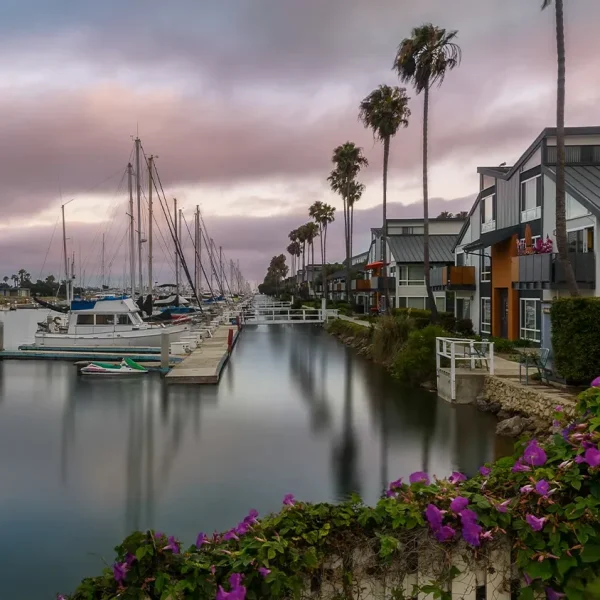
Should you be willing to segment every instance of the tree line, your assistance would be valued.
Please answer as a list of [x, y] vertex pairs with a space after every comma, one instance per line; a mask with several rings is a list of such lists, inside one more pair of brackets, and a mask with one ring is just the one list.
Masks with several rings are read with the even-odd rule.
[[[411, 85], [416, 95], [423, 95], [422, 149], [422, 169], [424, 240], [423, 257], [426, 289], [433, 321], [437, 320], [437, 310], [430, 281], [429, 238], [429, 197], [428, 174], [429, 126], [430, 95], [435, 87], [441, 87], [448, 73], [460, 65], [463, 52], [456, 42], [458, 31], [449, 31], [429, 23], [413, 29], [410, 36], [401, 41], [395, 54], [392, 68], [402, 83]], [[365, 127], [371, 130], [375, 139], [383, 146], [382, 259], [382, 274], [385, 284], [386, 307], [390, 307], [387, 272], [387, 194], [388, 170], [391, 141], [401, 129], [409, 126], [411, 114], [406, 88], [381, 84], [363, 99], [358, 106], [358, 117]], [[579, 295], [572, 265], [568, 259], [565, 206], [565, 139], [564, 124], [565, 102], [565, 57], [563, 0], [554, 0], [555, 14], [558, 74], [557, 83], [557, 165], [556, 188], [556, 235], [560, 261], [564, 267], [570, 295]], [[369, 165], [362, 148], [349, 140], [334, 149], [332, 157], [333, 169], [327, 178], [331, 189], [343, 198], [346, 281], [346, 297], [350, 298], [350, 276], [352, 249], [354, 206], [365, 190], [365, 185], [358, 180], [359, 173]], [[308, 223], [289, 233], [291, 242], [287, 249], [291, 256], [294, 270], [295, 261], [301, 256], [304, 271], [306, 248], [312, 249], [314, 262], [314, 240], [320, 235], [323, 266], [326, 258], [326, 228], [334, 219], [334, 208], [319, 202], [329, 210], [327, 219], [320, 212], [321, 220], [315, 219], [315, 223]], [[551, 5], [553, 0], [543, 0], [542, 10]], [[443, 213], [443, 218], [452, 218]], [[458, 213], [466, 218], [467, 213]]]

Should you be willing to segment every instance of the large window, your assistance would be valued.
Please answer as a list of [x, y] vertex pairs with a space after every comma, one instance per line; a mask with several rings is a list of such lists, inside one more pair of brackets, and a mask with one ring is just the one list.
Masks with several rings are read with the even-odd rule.
[[589, 210], [583, 206], [572, 197], [568, 194], [566, 194], [566, 219], [572, 219], [590, 214]]
[[422, 286], [425, 284], [424, 269], [424, 265], [405, 265], [399, 267], [399, 285], [412, 286]]
[[118, 314], [117, 317], [117, 324], [120, 325], [129, 325], [131, 322], [128, 314]]
[[481, 298], [481, 333], [491, 334], [491, 317], [492, 313], [491, 306], [491, 298]]
[[457, 252], [456, 255], [456, 266], [465, 266], [465, 256], [464, 252]]
[[521, 339], [532, 340], [530, 341], [540, 342], [541, 338], [540, 318], [540, 299], [525, 299], [521, 299], [520, 322], [520, 335]]
[[92, 314], [78, 314], [77, 317], [77, 325], [94, 325], [94, 315]]
[[481, 200], [480, 207], [481, 205], [481, 233], [484, 233], [495, 230], [496, 226], [495, 217], [496, 194], [491, 194]]
[[481, 256], [481, 282], [487, 282], [491, 281], [491, 257], [485, 254]]
[[521, 222], [525, 222], [541, 218], [541, 204], [542, 192], [541, 187], [542, 183], [541, 176], [537, 176], [521, 183]]
[[591, 227], [586, 228], [574, 231], [569, 231], [567, 234], [568, 248], [569, 252], [593, 252], [594, 246], [594, 228]]
[[113, 325], [114, 323], [114, 316], [113, 314], [107, 315], [109, 314], [99, 314], [97, 315], [96, 316], [96, 325]]
[[456, 300], [456, 315], [455, 315], [457, 319], [471, 319], [471, 303], [470, 299], [458, 298]]
[[437, 296], [436, 298], [435, 296], [435, 301], [437, 310], [441, 312], [445, 312], [446, 310], [446, 300], [445, 296]]

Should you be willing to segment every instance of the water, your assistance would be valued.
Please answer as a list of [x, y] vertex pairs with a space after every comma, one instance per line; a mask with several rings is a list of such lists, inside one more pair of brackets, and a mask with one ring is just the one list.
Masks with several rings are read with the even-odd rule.
[[[246, 328], [218, 387], [166, 386], [153, 374], [134, 379], [102, 380], [77, 376], [74, 365], [61, 362], [0, 361], [0, 529], [4, 542], [0, 551], [0, 577], [4, 598], [52, 599], [57, 591], [71, 591], [84, 576], [97, 574], [113, 556], [112, 548], [133, 529], [150, 527], [176, 535], [190, 545], [198, 532], [232, 527], [253, 507], [263, 514], [278, 509], [286, 492], [308, 501], [334, 501], [356, 489], [368, 503], [375, 503], [385, 482], [421, 469], [443, 476], [456, 469], [471, 474], [507, 449], [494, 436], [495, 419], [470, 407], [453, 407], [424, 391], [402, 389], [384, 370], [363, 359], [315, 326], [302, 325]], [[3, 312], [7, 350], [32, 339], [35, 323], [45, 317], [42, 311]]]

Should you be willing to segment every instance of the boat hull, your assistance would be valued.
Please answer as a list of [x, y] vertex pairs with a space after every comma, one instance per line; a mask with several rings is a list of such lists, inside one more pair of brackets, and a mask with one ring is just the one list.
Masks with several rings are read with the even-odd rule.
[[93, 368], [91, 364], [90, 366], [81, 369], [81, 373], [85, 375], [106, 376], [124, 376], [141, 375], [149, 373], [147, 370], [139, 370], [127, 368], [109, 369]]
[[161, 347], [162, 333], [168, 333], [170, 342], [180, 341], [181, 337], [189, 332], [191, 328], [190, 323], [168, 327], [156, 327], [137, 330], [115, 332], [80, 334], [37, 332], [35, 336], [35, 345], [41, 348], [48, 346], [66, 348], [89, 347]]

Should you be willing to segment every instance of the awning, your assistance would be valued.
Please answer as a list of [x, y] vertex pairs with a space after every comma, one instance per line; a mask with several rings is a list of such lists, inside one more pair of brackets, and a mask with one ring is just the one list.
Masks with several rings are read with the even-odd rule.
[[376, 261], [368, 264], [364, 267], [366, 270], [370, 270], [379, 268], [383, 267], [384, 264], [383, 261]]

